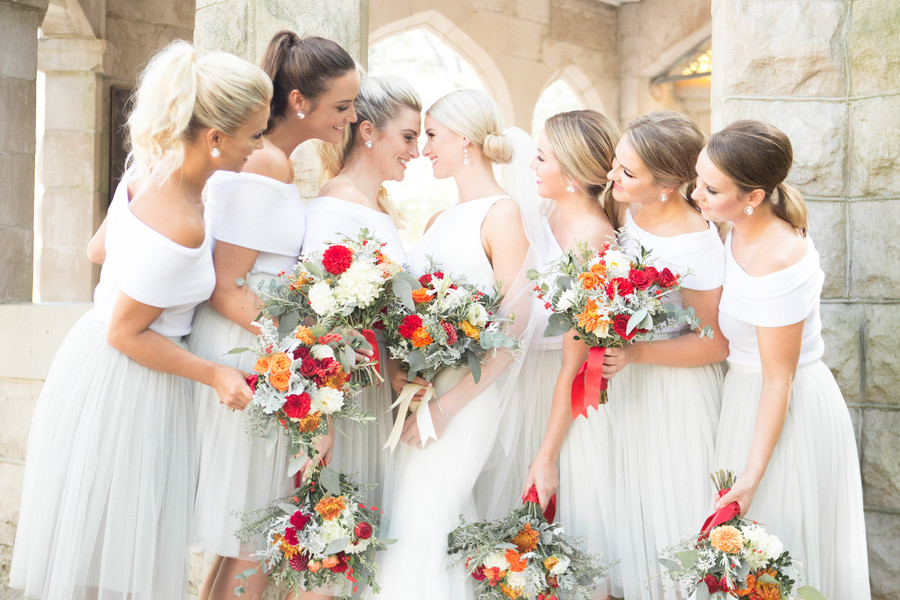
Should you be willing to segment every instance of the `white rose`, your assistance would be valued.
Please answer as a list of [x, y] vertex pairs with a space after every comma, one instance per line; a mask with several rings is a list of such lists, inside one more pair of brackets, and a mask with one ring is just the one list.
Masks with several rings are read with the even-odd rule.
[[331, 358], [332, 360], [335, 356], [333, 350], [330, 346], [319, 344], [310, 347], [310, 355], [312, 358], [319, 359]]
[[310, 393], [311, 401], [311, 412], [321, 412], [326, 415], [336, 413], [342, 408], [344, 400], [344, 394], [340, 391], [328, 387], [312, 389]]
[[613, 250], [609, 250], [605, 253], [604, 260], [607, 266], [607, 278], [610, 279], [617, 277], [627, 277], [631, 267], [631, 262], [628, 256], [619, 251]]
[[557, 557], [559, 561], [549, 572], [553, 575], [558, 575], [566, 571], [570, 563], [570, 559], [566, 556]]
[[467, 319], [470, 325], [481, 328], [487, 323], [488, 317], [486, 309], [481, 305], [477, 303], [473, 303], [470, 307], [467, 314]]
[[327, 282], [321, 281], [310, 287], [309, 292], [309, 300], [311, 308], [320, 316], [326, 315], [333, 311], [335, 307], [335, 299], [332, 291]]

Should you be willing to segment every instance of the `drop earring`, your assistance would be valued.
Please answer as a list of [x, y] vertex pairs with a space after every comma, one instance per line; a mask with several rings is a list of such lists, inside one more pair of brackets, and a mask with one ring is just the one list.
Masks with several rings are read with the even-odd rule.
[[305, 119], [306, 115], [302, 110], [298, 110], [297, 113], [297, 117], [302, 120], [303, 119]]
[[745, 215], [750, 216], [754, 213], [754, 210], [752, 206], [748, 205], [744, 208], [744, 210], [743, 211]]
[[210, 153], [213, 159], [214, 158], [219, 158], [220, 154], [220, 153], [219, 149], [214, 147], [211, 151]]
[[660, 202], [665, 202], [668, 200], [668, 196], [667, 193], [664, 192], [659, 194], [658, 198]]
[[464, 147], [464, 165], [466, 165], [470, 164], [470, 162], [468, 158], [467, 150], [468, 149]]
[[370, 148], [369, 149], [373, 148], [373, 141], [371, 140], [366, 140], [365, 144], [366, 148]]

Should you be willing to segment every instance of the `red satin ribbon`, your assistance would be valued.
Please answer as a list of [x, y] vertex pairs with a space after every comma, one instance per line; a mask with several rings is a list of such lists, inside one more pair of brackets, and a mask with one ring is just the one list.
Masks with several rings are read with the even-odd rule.
[[573, 380], [571, 388], [571, 406], [573, 420], [580, 415], [587, 417], [587, 407], [591, 406], [597, 409], [601, 392], [607, 390], [608, 380], [602, 377], [602, 371], [605, 348], [599, 347], [590, 347], [588, 358], [583, 364]]
[[377, 340], [376, 336], [374, 331], [370, 329], [364, 329], [361, 333], [368, 343], [372, 346], [373, 354], [372, 360], [376, 363], [378, 363], [380, 359]]
[[[556, 495], [554, 494], [550, 499], [546, 508], [543, 512], [543, 516], [548, 523], [552, 523], [555, 517], [556, 507]], [[536, 488], [536, 486], [532, 485], [527, 494], [523, 499], [523, 504], [527, 502], [532, 502], [539, 505], [540, 501]]]
[[[698, 540], [704, 539], [712, 529], [740, 515], [740, 505], [735, 501], [717, 510], [706, 519], [701, 530], [701, 534]], [[726, 488], [717, 492], [720, 498], [729, 492], [731, 488]]]

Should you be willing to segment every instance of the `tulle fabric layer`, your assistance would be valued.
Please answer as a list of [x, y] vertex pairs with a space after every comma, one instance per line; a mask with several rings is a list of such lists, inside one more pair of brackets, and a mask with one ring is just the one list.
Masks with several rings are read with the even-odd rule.
[[615, 473], [613, 487], [616, 526], [614, 548], [621, 562], [611, 581], [613, 595], [633, 599], [671, 600], [687, 596], [663, 576], [659, 558], [663, 549], [689, 537], [699, 529], [712, 508], [713, 490], [709, 475], [714, 468], [714, 453], [725, 364], [721, 364], [684, 368], [637, 364], [628, 365], [610, 383], [608, 407], [613, 424]]
[[37, 404], [28, 442], [23, 494], [11, 572], [11, 587], [24, 588], [26, 596], [55, 600], [140, 600], [182, 598], [186, 591], [188, 537], [195, 479], [195, 464], [192, 441], [194, 424], [188, 380], [143, 367], [107, 344], [107, 324], [92, 311], [77, 322], [62, 343], [52, 365]]
[[[379, 554], [379, 580], [382, 591], [375, 597], [393, 600], [464, 600], [473, 598], [474, 587], [461, 562], [448, 569], [451, 560], [447, 553], [447, 535], [460, 524], [459, 518], [461, 514], [470, 522], [482, 519], [475, 508], [472, 492], [473, 486], [487, 459], [496, 436], [500, 407], [496, 386], [490, 386], [468, 403], [454, 418], [440, 440], [430, 442], [426, 448], [408, 446], [401, 442], [391, 457], [387, 475], [389, 483], [385, 498], [387, 525], [387, 537], [398, 541]], [[434, 382], [438, 396], [452, 386], [456, 378], [467, 371], [444, 371]]]
[[[263, 508], [277, 499], [289, 495], [293, 488], [292, 479], [287, 476], [288, 450], [287, 437], [281, 434], [273, 452], [267, 455], [264, 439], [250, 439], [244, 431], [241, 411], [228, 411], [213, 388], [194, 382], [193, 391], [197, 414], [196, 448], [199, 459], [198, 481], [195, 503], [195, 522], [192, 540], [196, 548], [223, 556], [247, 558], [264, 545], [265, 540], [260, 536], [242, 545], [233, 533], [241, 526], [241, 512]], [[209, 360], [251, 372], [255, 363], [255, 353], [226, 354], [230, 349], [252, 347], [254, 336], [204, 303], [197, 308], [192, 332], [187, 341], [190, 351]]]
[[[830, 371], [821, 361], [797, 369], [785, 424], [765, 473], [746, 516], [764, 524], [768, 533], [775, 535], [803, 566], [801, 582], [814, 586], [828, 598], [847, 600], [868, 600], [870, 596], [866, 539], [859, 460], [851, 420], [841, 393]], [[732, 365], [725, 380], [715, 465], [740, 473], [747, 461], [762, 385], [760, 370]]]
[[381, 384], [363, 389], [357, 397], [362, 410], [375, 416], [375, 422], [361, 425], [352, 423], [338, 425], [332, 459], [330, 466], [345, 473], [353, 475], [360, 484], [375, 484], [365, 492], [366, 502], [379, 508], [383, 507], [386, 463], [390, 454], [383, 447], [390, 434], [393, 418], [390, 407], [392, 402], [391, 386], [387, 368], [387, 362], [390, 355], [386, 344], [379, 337], [378, 346], [380, 359], [379, 372], [384, 380]]

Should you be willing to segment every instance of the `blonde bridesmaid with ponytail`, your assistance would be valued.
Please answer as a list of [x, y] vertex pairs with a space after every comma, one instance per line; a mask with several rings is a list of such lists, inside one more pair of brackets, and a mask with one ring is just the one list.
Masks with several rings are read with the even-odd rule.
[[25, 596], [64, 600], [76, 598], [185, 598], [187, 591], [187, 560], [195, 484], [194, 423], [190, 378], [210, 393], [219, 409], [245, 407], [251, 398], [242, 372], [188, 352], [181, 338], [190, 332], [194, 307], [209, 297], [215, 285], [210, 237], [206, 229], [201, 191], [214, 170], [238, 170], [260, 142], [268, 116], [273, 84], [262, 70], [236, 57], [218, 52], [198, 57], [191, 45], [178, 41], [156, 55], [142, 74], [128, 126], [131, 145], [130, 165], [112, 198], [101, 243], [106, 260], [91, 310], [75, 324], [59, 348], [38, 401], [29, 438], [20, 515], [10, 577], [11, 587], [24, 589]]
[[848, 409], [831, 372], [821, 360], [824, 350], [819, 304], [824, 278], [819, 256], [808, 234], [808, 212], [802, 196], [784, 181], [792, 165], [792, 145], [784, 133], [763, 121], [741, 120], [712, 135], [697, 162], [698, 185], [693, 194], [706, 218], [734, 224], [725, 242], [726, 258], [725, 284], [719, 307], [720, 327], [729, 340], [728, 371], [725, 379], [715, 458], [716, 467], [732, 469], [739, 475], [730, 492], [717, 501], [717, 509], [737, 501], [741, 514], [765, 524], [767, 531], [781, 539], [786, 550], [803, 565], [801, 580], [833, 599], [868, 600], [870, 596], [865, 525], [858, 453]]

